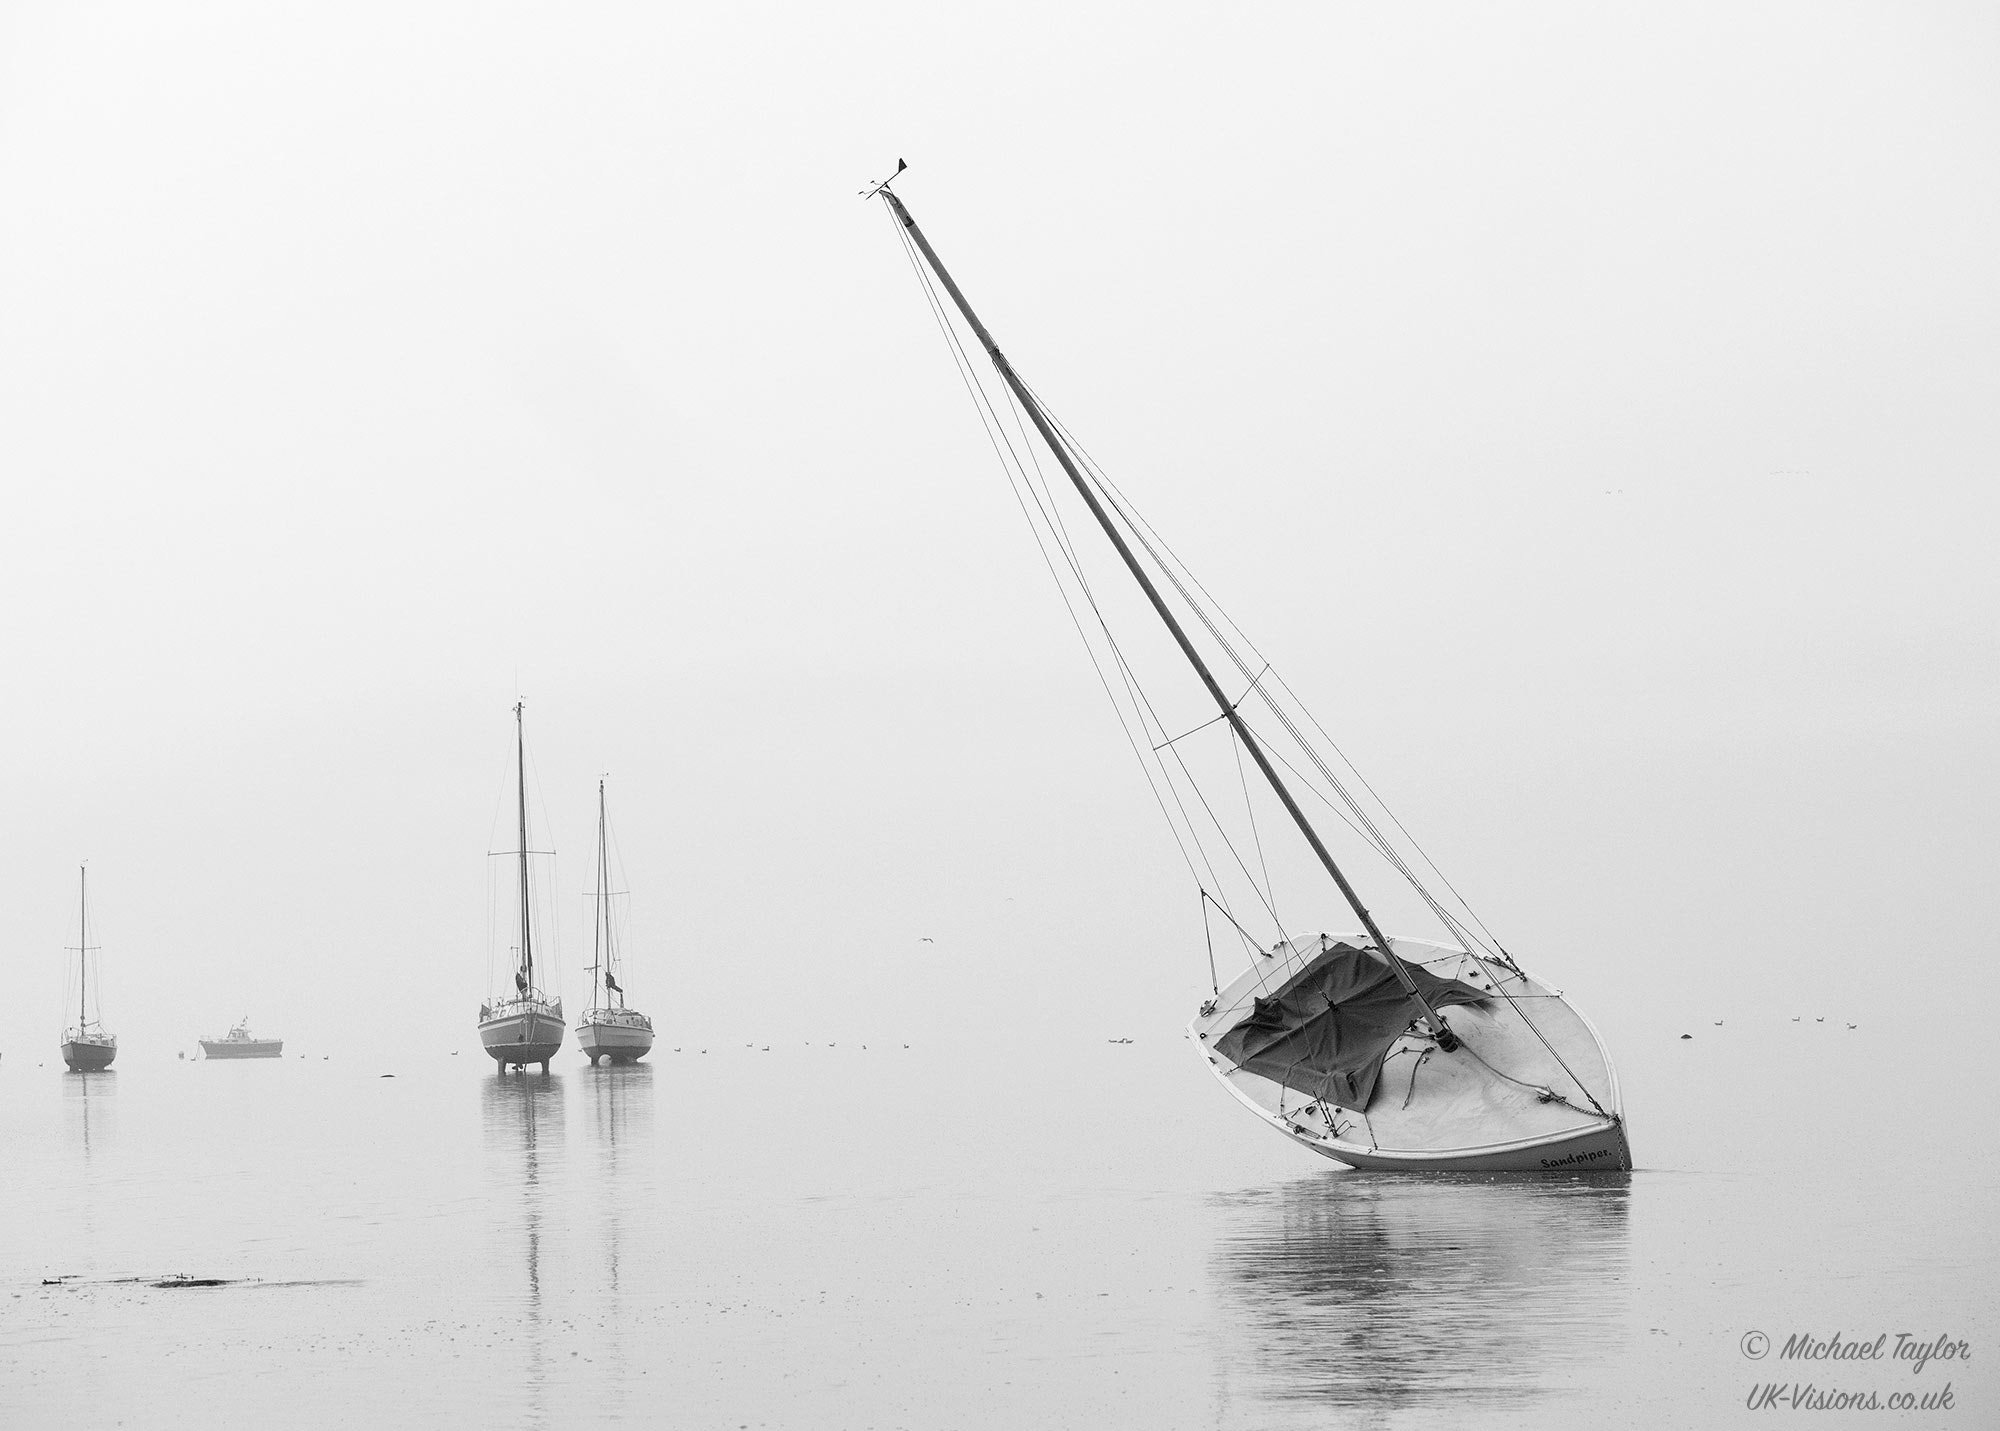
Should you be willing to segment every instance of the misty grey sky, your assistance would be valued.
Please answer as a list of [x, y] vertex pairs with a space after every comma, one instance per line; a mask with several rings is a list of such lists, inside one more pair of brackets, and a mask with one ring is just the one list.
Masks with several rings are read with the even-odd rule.
[[[354, 1037], [468, 1048], [485, 982], [485, 859], [520, 694], [557, 847], [573, 999], [596, 774], [607, 770], [633, 898], [632, 990], [670, 1039], [935, 1027], [940, 999], [972, 1028], [1168, 1033], [1204, 990], [1196, 901], [1065, 620], [883, 215], [854, 194], [907, 156], [901, 192], [1019, 367], [1253, 634], [1510, 946], [1621, 1040], [1719, 996], [1756, 1003], [1805, 978], [1859, 1009], [1881, 964], [1942, 973], [1996, 923], [1994, 459], [2000, 448], [2000, 18], [1990, 6], [903, 6], [362, 4], [13, 5], [0, 12], [0, 597], [7, 611], [0, 1047], [8, 1061], [53, 1057], [77, 860], [91, 859], [110, 1025], [131, 1052], [180, 1048], [242, 1014], [310, 1049]], [[1327, 928], [1347, 922], [1292, 862], [1279, 875]]]

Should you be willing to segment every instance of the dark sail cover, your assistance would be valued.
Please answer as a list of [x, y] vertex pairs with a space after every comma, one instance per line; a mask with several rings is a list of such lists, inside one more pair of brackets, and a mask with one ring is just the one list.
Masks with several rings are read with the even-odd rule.
[[[1237, 1065], [1299, 1092], [1353, 1109], [1365, 1110], [1374, 1094], [1383, 1061], [1396, 1040], [1422, 1012], [1383, 958], [1345, 943], [1335, 943], [1269, 998], [1257, 998], [1253, 1011], [1213, 1045], [1216, 1052]], [[1441, 978], [1411, 963], [1409, 973], [1433, 1008], [1482, 1002], [1490, 995], [1460, 981]]]

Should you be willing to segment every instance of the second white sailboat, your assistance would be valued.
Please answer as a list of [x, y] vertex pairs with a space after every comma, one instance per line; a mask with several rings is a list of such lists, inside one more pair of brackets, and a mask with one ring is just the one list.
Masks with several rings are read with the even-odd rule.
[[591, 1001], [576, 1029], [580, 1049], [595, 1067], [602, 1057], [614, 1063], [631, 1063], [649, 1053], [655, 1036], [648, 1016], [628, 1007], [620, 976], [622, 960], [615, 933], [610, 872], [609, 836], [604, 781], [600, 778], [596, 889], [593, 895], [594, 931]]

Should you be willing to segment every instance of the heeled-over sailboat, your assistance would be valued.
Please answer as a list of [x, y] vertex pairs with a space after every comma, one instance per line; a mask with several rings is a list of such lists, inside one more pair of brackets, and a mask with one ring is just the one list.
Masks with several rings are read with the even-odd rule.
[[596, 1067], [601, 1057], [615, 1063], [631, 1063], [649, 1053], [654, 1037], [651, 1021], [645, 1014], [629, 1009], [620, 977], [624, 963], [615, 933], [610, 871], [609, 835], [605, 799], [605, 782], [600, 778], [597, 862], [597, 891], [593, 894], [594, 930], [591, 1001], [576, 1029], [580, 1049]]
[[[1523, 971], [1369, 790], [1324, 732], [1158, 534], [1057, 421], [999, 348], [886, 180], [863, 193], [882, 197], [994, 445], [1198, 885], [1204, 919], [1215, 909], [1244, 943], [1250, 967], [1224, 987], [1210, 964], [1211, 997], [1188, 1026], [1189, 1036], [1222, 1086], [1264, 1121], [1315, 1153], [1355, 1167], [1400, 1170], [1569, 1172], [1630, 1169], [1631, 1158], [1612, 1061], [1594, 1029], [1558, 993]], [[1165, 721], [1128, 657], [1055, 502], [1058, 482], [1044, 475], [1020, 419], [1032, 426], [1215, 707], [1201, 724]], [[1298, 936], [1279, 920], [1241, 756], [1246, 756], [1360, 926], [1351, 934]], [[1404, 878], [1454, 938], [1450, 943], [1385, 936], [1294, 794], [1294, 783], [1333, 812]], [[1256, 846], [1238, 845], [1193, 773], [1198, 738], [1218, 742], [1227, 734]], [[1272, 944], [1251, 935], [1217, 889], [1239, 873], [1281, 936]], [[1004, 386], [990, 394], [948, 314], [959, 313]], [[1235, 700], [1222, 687], [1208, 656], [1230, 662]], [[1236, 863], [1210, 858], [1218, 834]], [[1442, 894], [1416, 873], [1429, 867]]]
[[560, 998], [549, 999], [537, 981], [534, 923], [529, 861], [530, 846], [525, 786], [524, 703], [517, 703], [517, 852], [499, 852], [518, 856], [518, 941], [513, 972], [514, 996], [489, 999], [479, 1010], [479, 1033], [486, 1051], [495, 1059], [500, 1073], [538, 1063], [545, 1074], [562, 1041], [566, 1029]]
[[102, 1029], [100, 1006], [97, 1017], [92, 1018], [92, 991], [90, 981], [90, 955], [97, 951], [88, 941], [87, 867], [80, 866], [79, 905], [79, 945], [74, 949], [79, 955], [78, 1019], [75, 1024], [65, 1029], [61, 1046], [62, 1057], [70, 1071], [85, 1072], [105, 1069], [113, 1062], [117, 1051], [117, 1038]]

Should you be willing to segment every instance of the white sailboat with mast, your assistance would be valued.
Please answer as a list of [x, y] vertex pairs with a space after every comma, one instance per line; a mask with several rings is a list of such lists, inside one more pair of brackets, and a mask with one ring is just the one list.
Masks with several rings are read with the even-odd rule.
[[107, 1069], [117, 1054], [117, 1038], [102, 1029], [100, 1006], [94, 1018], [90, 975], [91, 955], [98, 950], [88, 942], [87, 866], [80, 866], [79, 897], [79, 945], [73, 950], [79, 954], [77, 1022], [65, 1029], [61, 1046], [62, 1057], [69, 1070], [77, 1073]]
[[483, 1046], [496, 1062], [500, 1073], [538, 1063], [545, 1074], [564, 1037], [565, 1025], [560, 998], [549, 998], [537, 979], [534, 920], [529, 859], [530, 847], [525, 781], [524, 702], [517, 702], [514, 708], [517, 726], [517, 851], [504, 853], [518, 857], [517, 878], [519, 943], [514, 947], [513, 996], [487, 1000], [479, 1012], [479, 1031]]
[[614, 1063], [631, 1063], [649, 1053], [654, 1040], [652, 1023], [646, 1015], [628, 1007], [622, 981], [623, 958], [616, 932], [610, 874], [610, 845], [604, 780], [600, 778], [596, 879], [598, 889], [593, 893], [594, 929], [591, 1000], [576, 1029], [579, 1046], [594, 1067], [604, 1058]]
[[[1249, 967], [1225, 987], [1211, 969], [1212, 994], [1189, 1025], [1189, 1036], [1229, 1093], [1274, 1128], [1316, 1153], [1355, 1167], [1404, 1170], [1573, 1172], [1630, 1169], [1631, 1158], [1612, 1061], [1594, 1029], [1552, 989], [1520, 968], [1439, 874], [1443, 897], [1416, 875], [1423, 851], [1383, 833], [1401, 827], [1376, 799], [1371, 807], [1335, 771], [1344, 758], [1199, 583], [1047, 409], [1002, 353], [889, 183], [863, 191], [883, 200], [1081, 633], [1106, 685], [1146, 769], [1200, 889], [1204, 921], [1215, 907], [1244, 940]], [[1253, 857], [1263, 881], [1232, 843], [1230, 851], [1281, 935], [1274, 943], [1254, 939], [1202, 876], [1213, 871], [1192, 808], [1230, 841], [1177, 744], [1203, 730], [1228, 733], [1231, 753], [1249, 760], [1361, 927], [1351, 934], [1294, 935], [1278, 920], [1260, 835]], [[1178, 735], [1167, 729], [1120, 645], [1055, 504], [1057, 484], [1017, 448], [1003, 411], [1030, 423], [1219, 713]], [[1280, 772], [1279, 762], [1408, 881], [1457, 942], [1385, 936]], [[955, 308], [1004, 385], [998, 399], [987, 392], [948, 315]], [[1202, 648], [1232, 663], [1249, 688], [1232, 700]], [[1269, 734], [1254, 729], [1246, 712], [1254, 696], [1268, 714]], [[1244, 800], [1256, 833], [1246, 776]]]

